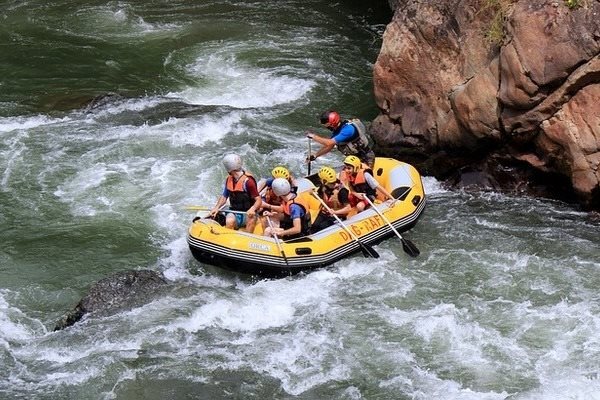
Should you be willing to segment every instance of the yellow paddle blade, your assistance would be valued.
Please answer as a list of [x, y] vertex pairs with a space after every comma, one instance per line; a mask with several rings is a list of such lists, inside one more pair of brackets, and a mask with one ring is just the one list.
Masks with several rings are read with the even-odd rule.
[[210, 207], [193, 205], [188, 205], [184, 206], [184, 209], [196, 211], [209, 211], [213, 208]]

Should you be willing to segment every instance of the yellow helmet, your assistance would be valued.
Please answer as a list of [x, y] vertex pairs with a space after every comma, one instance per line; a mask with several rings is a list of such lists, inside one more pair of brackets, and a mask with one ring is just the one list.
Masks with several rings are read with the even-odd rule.
[[357, 172], [361, 167], [362, 163], [358, 157], [353, 155], [350, 155], [345, 158], [343, 162], [344, 164], [349, 165], [353, 167], [353, 172]]
[[281, 178], [288, 179], [290, 178], [290, 174], [287, 168], [286, 168], [282, 166], [277, 166], [271, 171], [273, 178]]
[[320, 168], [318, 175], [320, 179], [322, 184], [332, 183], [336, 182], [337, 178], [335, 170], [332, 167], [326, 166]]

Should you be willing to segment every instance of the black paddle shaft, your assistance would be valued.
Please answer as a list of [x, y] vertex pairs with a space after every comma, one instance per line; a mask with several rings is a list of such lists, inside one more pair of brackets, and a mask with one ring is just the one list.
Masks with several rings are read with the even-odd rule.
[[318, 194], [313, 191], [312, 194], [321, 204], [324, 208], [328, 210], [342, 227], [359, 245], [365, 257], [379, 258], [380, 256], [378, 252], [376, 251], [369, 245], [360, 241], [358, 237], [351, 231], [333, 211], [324, 201], [324, 200], [319, 197]]

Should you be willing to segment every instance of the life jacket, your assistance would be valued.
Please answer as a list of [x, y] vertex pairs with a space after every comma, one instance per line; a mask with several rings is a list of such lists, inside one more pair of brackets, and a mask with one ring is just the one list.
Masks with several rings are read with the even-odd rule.
[[373, 173], [371, 169], [360, 168], [357, 174], [354, 178], [350, 175], [347, 175], [348, 179], [348, 183], [353, 192], [360, 193], [366, 193], [370, 198], [374, 198], [376, 195], [376, 189], [371, 188], [369, 184], [366, 181], [365, 177], [365, 173], [367, 172], [372, 175]]
[[[341, 183], [345, 185], [344, 186], [348, 187], [353, 178], [352, 179], [352, 174], [346, 171], [348, 170], [344, 169], [343, 169], [339, 174], [338, 178]], [[362, 161], [360, 169], [370, 170], [370, 166], [366, 163]]]
[[281, 201], [279, 197], [273, 192], [272, 188], [268, 187], [265, 189], [264, 202], [265, 202], [271, 205], [280, 205]]
[[301, 220], [301, 230], [300, 234], [296, 235], [292, 235], [287, 238], [291, 238], [308, 235], [311, 224], [311, 215], [309, 209], [309, 204], [304, 198], [296, 196], [292, 199], [287, 201], [282, 202], [282, 206], [284, 215], [280, 223], [280, 227], [284, 229], [290, 229], [293, 225], [293, 221], [291, 218], [291, 213], [290, 209], [292, 204], [296, 204], [301, 206], [304, 211], [304, 215]]
[[[267, 186], [265, 189], [264, 197], [264, 201], [269, 204], [272, 205], [280, 205], [281, 201], [279, 197], [273, 191], [271, 187]], [[297, 186], [293, 186], [291, 181], [290, 184], [292, 193], [296, 193], [297, 190]]]
[[337, 210], [343, 207], [338, 197], [340, 190], [344, 187], [342, 183], [337, 183], [331, 191], [325, 187], [319, 187], [318, 193], [328, 207], [334, 210]]
[[332, 138], [336, 136], [341, 130], [345, 126], [349, 124], [352, 125], [355, 131], [353, 138], [349, 142], [339, 143], [337, 145], [338, 150], [346, 156], [351, 155], [355, 155], [363, 161], [367, 162], [373, 160], [374, 160], [374, 154], [370, 147], [369, 140], [366, 132], [366, 128], [360, 119], [356, 118], [348, 120], [344, 120], [340, 126], [332, 132]]
[[252, 179], [256, 182], [254, 177], [249, 173], [243, 170], [243, 174], [235, 183], [233, 176], [229, 175], [226, 181], [226, 187], [229, 192], [230, 209], [237, 211], [246, 211], [253, 206], [255, 200], [246, 192], [246, 183], [248, 179]]

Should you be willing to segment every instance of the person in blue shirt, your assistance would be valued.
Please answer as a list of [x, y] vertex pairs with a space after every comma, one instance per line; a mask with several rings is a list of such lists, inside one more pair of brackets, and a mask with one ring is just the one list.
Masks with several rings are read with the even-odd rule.
[[320, 123], [326, 128], [331, 131], [331, 138], [325, 138], [317, 135], [313, 132], [307, 132], [306, 136], [310, 139], [315, 141], [323, 146], [314, 154], [309, 154], [307, 161], [310, 162], [323, 155], [329, 153], [335, 146], [346, 156], [353, 155], [357, 156], [360, 160], [372, 168], [374, 163], [375, 155], [369, 144], [365, 126], [359, 119], [342, 120], [339, 113], [333, 110], [326, 110], [320, 117]]
[[[262, 197], [262, 208], [258, 215], [262, 215], [266, 211], [272, 210], [274, 206], [277, 206], [281, 204], [281, 199], [273, 192], [272, 185], [273, 181], [277, 178], [284, 178], [290, 183], [292, 192], [296, 193], [297, 187], [295, 179], [289, 171], [288, 169], [282, 166], [276, 166], [271, 172], [272, 177], [265, 179], [261, 179], [258, 183], [258, 190]], [[283, 215], [282, 213], [275, 213], [271, 219], [271, 224], [279, 228], [279, 222]], [[266, 218], [261, 218], [261, 221], [264, 231], [268, 226]]]
[[288, 239], [296, 238], [308, 234], [311, 226], [311, 219], [309, 205], [304, 199], [297, 196], [292, 190], [290, 183], [285, 178], [276, 178], [272, 183], [272, 190], [281, 199], [281, 204], [273, 207], [264, 213], [266, 218], [270, 218], [277, 213], [282, 213], [280, 227], [273, 227], [269, 226], [264, 233], [265, 236], [276, 236]]
[[269, 210], [269, 204], [279, 205], [278, 196], [275, 195], [272, 190], [272, 182], [277, 178], [283, 178], [287, 180], [290, 184], [293, 192], [296, 192], [297, 188], [296, 180], [289, 171], [288, 169], [282, 166], [277, 166], [271, 171], [272, 177], [265, 179], [261, 179], [258, 183], [258, 190], [262, 197], [263, 203], [263, 210]]

